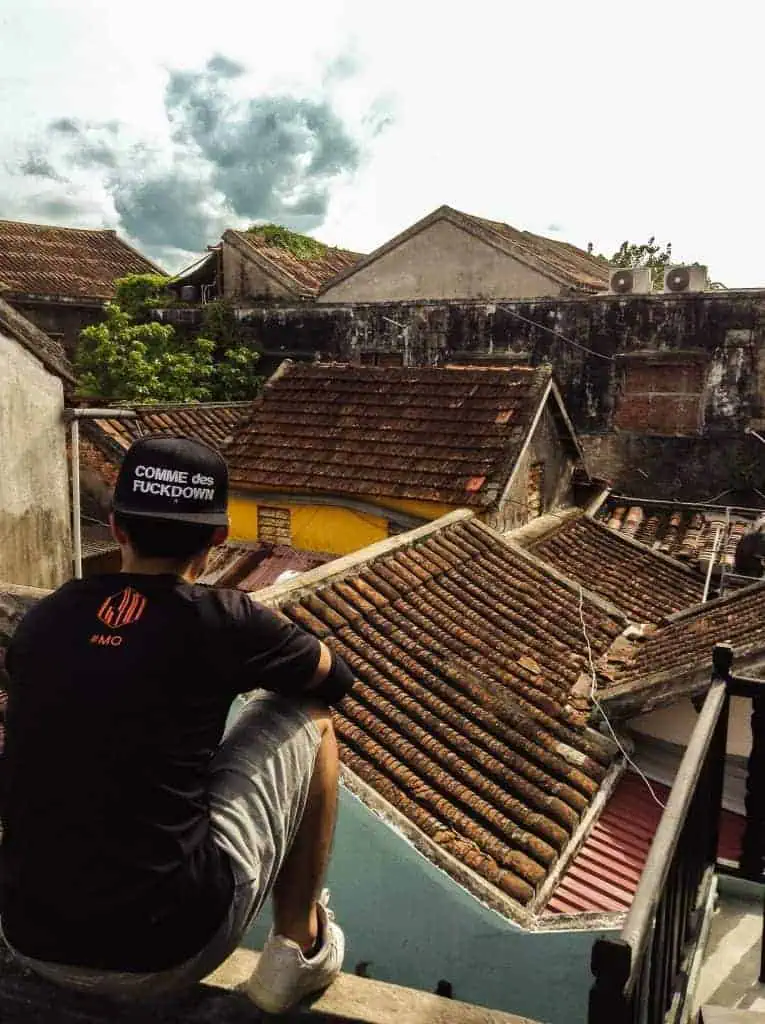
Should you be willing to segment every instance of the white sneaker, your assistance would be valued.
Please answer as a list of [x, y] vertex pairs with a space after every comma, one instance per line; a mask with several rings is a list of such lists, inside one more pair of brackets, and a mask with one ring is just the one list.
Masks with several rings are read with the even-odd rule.
[[269, 1013], [280, 1013], [289, 1009], [307, 995], [325, 988], [335, 980], [342, 967], [345, 943], [343, 931], [335, 922], [333, 912], [328, 909], [329, 891], [325, 889], [322, 893], [317, 905], [320, 929], [324, 939], [321, 949], [310, 960], [305, 957], [299, 945], [290, 939], [271, 933], [246, 988], [249, 998], [262, 1010]]

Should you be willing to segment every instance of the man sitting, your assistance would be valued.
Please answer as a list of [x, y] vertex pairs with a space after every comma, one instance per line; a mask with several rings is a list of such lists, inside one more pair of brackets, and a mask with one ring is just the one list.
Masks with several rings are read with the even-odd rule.
[[[348, 667], [321, 642], [238, 591], [211, 590], [194, 582], [203, 572], [210, 549], [226, 540], [228, 475], [224, 460], [213, 448], [185, 438], [158, 436], [139, 439], [127, 452], [116, 485], [111, 527], [122, 552], [122, 572], [69, 582], [35, 606], [18, 627], [6, 656], [10, 682], [7, 713], [1, 922], [5, 940], [25, 965], [61, 985], [106, 994], [152, 996], [198, 982], [236, 948], [271, 892], [275, 925], [247, 988], [252, 1000], [265, 1011], [279, 1012], [333, 981], [341, 969], [345, 940], [320, 890], [329, 859], [336, 812], [338, 758], [328, 705], [341, 699], [353, 683]], [[224, 736], [224, 727], [235, 696], [258, 688]]]

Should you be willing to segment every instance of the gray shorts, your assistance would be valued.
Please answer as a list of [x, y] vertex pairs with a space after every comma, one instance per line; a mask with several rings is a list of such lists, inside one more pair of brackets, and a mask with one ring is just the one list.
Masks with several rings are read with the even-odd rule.
[[260, 690], [247, 700], [230, 726], [210, 766], [209, 797], [212, 828], [216, 843], [230, 856], [235, 884], [234, 895], [227, 917], [207, 947], [179, 967], [152, 973], [126, 973], [62, 965], [33, 959], [14, 953], [22, 964], [57, 984], [94, 993], [142, 997], [153, 997], [194, 984], [212, 972], [237, 948], [268, 896], [302, 819], [320, 740], [320, 732], [311, 717], [297, 703]]

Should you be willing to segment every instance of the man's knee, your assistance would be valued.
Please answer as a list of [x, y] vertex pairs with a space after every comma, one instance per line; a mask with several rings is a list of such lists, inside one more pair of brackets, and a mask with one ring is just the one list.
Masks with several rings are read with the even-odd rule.
[[302, 705], [303, 709], [309, 716], [318, 728], [322, 736], [329, 735], [333, 735], [334, 731], [330, 707], [325, 703], [316, 699], [307, 699]]

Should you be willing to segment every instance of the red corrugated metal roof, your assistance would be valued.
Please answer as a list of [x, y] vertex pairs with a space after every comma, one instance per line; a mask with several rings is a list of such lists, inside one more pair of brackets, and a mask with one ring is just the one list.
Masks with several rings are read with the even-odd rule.
[[[586, 912], [621, 912], [630, 909], [662, 811], [651, 795], [644, 781], [632, 772], [627, 772], [619, 781], [605, 808], [547, 904], [546, 914], [574, 914]], [[723, 859], [737, 861], [744, 827], [744, 817], [724, 810], [722, 814], [718, 855]], [[659, 800], [665, 804], [669, 794], [669, 788], [653, 781], [652, 786]]]

